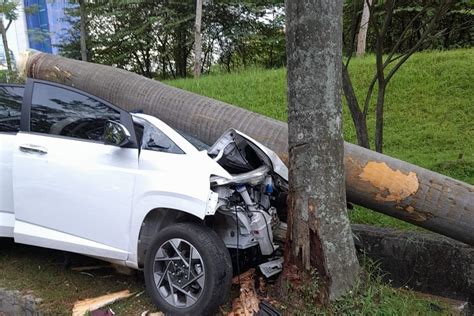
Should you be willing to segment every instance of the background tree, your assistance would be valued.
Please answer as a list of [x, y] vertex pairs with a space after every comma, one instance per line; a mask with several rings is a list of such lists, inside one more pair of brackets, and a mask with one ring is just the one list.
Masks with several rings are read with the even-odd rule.
[[202, 19], [202, 0], [196, 0], [196, 6], [195, 29], [195, 40], [194, 44], [195, 50], [194, 72], [194, 76], [195, 78], [199, 78], [201, 74], [201, 65], [202, 43], [201, 23]]
[[[13, 71], [12, 60], [7, 37], [7, 32], [12, 22], [18, 18], [17, 9], [18, 5], [16, 1], [5, 0], [1, 0], [0, 5], [0, 33], [2, 38], [7, 66], [8, 71], [11, 72]], [[5, 20], [9, 22], [7, 24], [5, 27]]]
[[316, 269], [320, 283], [320, 300], [334, 299], [339, 297], [349, 290], [355, 281], [359, 267], [356, 255], [349, 221], [347, 216], [343, 161], [344, 151], [342, 131], [342, 107], [340, 90], [341, 84], [342, 32], [342, 0], [295, 0], [286, 2], [288, 73], [288, 121], [289, 143], [289, 210], [287, 244], [285, 254], [285, 277], [291, 281], [294, 274], [305, 277], [311, 274], [312, 269]]
[[[383, 144], [384, 108], [386, 90], [389, 83], [395, 74], [413, 53], [430, 46], [433, 41], [442, 36], [447, 30], [438, 29], [440, 24], [459, 4], [449, 0], [425, 1], [417, 7], [415, 13], [411, 15], [410, 21], [404, 24], [404, 29], [396, 33], [398, 38], [394, 41], [392, 29], [393, 20], [398, 12], [407, 8], [405, 3], [394, 0], [374, 0], [372, 4], [367, 3], [370, 11], [370, 17], [369, 30], [374, 38], [374, 50], [376, 57], [375, 72], [367, 90], [366, 95], [361, 107], [353, 88], [348, 68], [352, 53], [353, 45], [349, 45], [346, 61], [343, 70], [343, 89], [356, 131], [359, 146], [370, 148], [367, 125], [367, 117], [374, 93], [376, 93], [375, 108], [376, 123], [374, 139], [376, 151], [383, 152]], [[353, 6], [353, 20], [358, 17], [357, 7]], [[351, 37], [355, 37], [354, 31]], [[463, 29], [465, 26], [459, 25]]]
[[372, 0], [364, 0], [363, 11], [359, 29], [357, 37], [357, 48], [356, 55], [360, 57], [364, 55], [366, 50], [366, 43], [367, 33], [370, 16], [370, 12], [369, 7], [372, 3]]
[[[149, 77], [168, 78], [183, 77], [192, 72], [194, 61], [192, 57], [196, 12], [194, 1], [159, 0], [155, 1], [136, 0], [123, 2], [86, 2], [88, 19], [87, 34], [88, 59], [95, 61], [128, 69]], [[284, 15], [282, 11], [283, 0], [238, 1], [232, 0], [205, 1], [202, 8], [207, 12], [202, 21], [202, 70], [208, 72], [217, 64], [229, 71], [243, 66], [254, 65], [263, 65], [267, 67], [283, 67], [285, 58], [284, 35]], [[80, 13], [78, 8], [68, 9], [67, 20], [72, 23], [72, 29], [62, 34], [62, 40], [59, 46], [61, 54], [68, 57], [81, 58], [78, 54], [80, 46]]]
[[[157, 0], [155, 1], [136, 0], [132, 1], [84, 1], [88, 17], [86, 45], [89, 60], [128, 69], [151, 78], [165, 79], [188, 76], [194, 72], [196, 5], [195, 1]], [[201, 68], [203, 73], [223, 70], [228, 72], [251, 66], [270, 68], [284, 67], [286, 63], [285, 36], [285, 13], [283, 0], [222, 0], [218, 1], [203, 1], [203, 9], [206, 13], [202, 18], [201, 29], [202, 41]], [[473, 20], [470, 0], [463, 0], [455, 2], [445, 17], [436, 26], [431, 34], [444, 33], [423, 44], [418, 50], [472, 45], [472, 32], [467, 31]], [[383, 40], [384, 53], [389, 54], [389, 48], [394, 46], [406, 28], [410, 28], [409, 38], [398, 46], [397, 54], [404, 52], [415, 44], [421, 33], [416, 31], [420, 23], [428, 23], [428, 12], [419, 18], [419, 22], [410, 24], [411, 19], [424, 7], [428, 5], [430, 13], [436, 9], [440, 0], [396, 0], [396, 9], [393, 13], [393, 22]], [[357, 48], [357, 34], [360, 27], [363, 9], [365, 0], [344, 0], [344, 49], [347, 54], [352, 54]], [[81, 59], [80, 36], [80, 13], [79, 6], [68, 10], [67, 20], [71, 21], [73, 27], [64, 33], [60, 46], [61, 55]], [[370, 24], [367, 30], [367, 52], [371, 53], [375, 52], [376, 36], [374, 29]], [[372, 0], [377, 21], [385, 15], [384, 2]], [[362, 113], [360, 121], [364, 121]]]
[[85, 0], [79, 0], [80, 22], [80, 42], [81, 54], [81, 58], [83, 61], [87, 61], [87, 47], [86, 43], [87, 35], [87, 15], [86, 4]]

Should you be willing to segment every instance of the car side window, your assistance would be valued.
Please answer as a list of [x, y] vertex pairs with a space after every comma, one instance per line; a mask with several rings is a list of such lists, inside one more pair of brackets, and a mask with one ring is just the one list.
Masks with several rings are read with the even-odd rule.
[[2, 86], [0, 89], [0, 132], [12, 133], [16, 133], [20, 130], [21, 108], [23, 99], [24, 89], [23, 87], [6, 86]]
[[135, 128], [136, 134], [142, 149], [147, 150], [169, 153], [176, 154], [184, 154], [184, 152], [167, 136], [159, 129], [153, 125], [146, 121], [141, 119], [134, 119], [141, 124], [135, 123]]
[[35, 83], [33, 89], [31, 109], [30, 129], [32, 132], [63, 136], [95, 141], [103, 141], [104, 128], [106, 121], [111, 120], [120, 122], [120, 112], [91, 97], [66, 89], [46, 84], [39, 83]]

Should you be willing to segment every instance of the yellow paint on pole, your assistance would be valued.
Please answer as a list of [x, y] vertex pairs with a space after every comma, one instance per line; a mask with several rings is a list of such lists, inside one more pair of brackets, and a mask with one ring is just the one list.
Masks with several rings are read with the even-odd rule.
[[380, 201], [395, 202], [399, 202], [416, 193], [419, 187], [419, 182], [416, 173], [412, 172], [405, 174], [399, 170], [393, 170], [385, 162], [368, 162], [359, 176], [361, 180], [369, 182], [378, 192], [374, 198]]

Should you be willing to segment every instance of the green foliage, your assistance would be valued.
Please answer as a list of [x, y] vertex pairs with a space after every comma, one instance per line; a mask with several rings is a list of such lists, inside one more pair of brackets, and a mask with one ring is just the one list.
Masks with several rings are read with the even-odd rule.
[[18, 18], [18, 14], [17, 10], [18, 6], [18, 2], [13, 0], [0, 0], [0, 14], [3, 14], [6, 20], [12, 21], [17, 19]]
[[[88, 39], [87, 45], [89, 55], [92, 61], [113, 65], [130, 70], [148, 77], [169, 78], [184, 77], [191, 71], [194, 37], [193, 33], [195, 13], [195, 1], [171, 1], [167, 0], [153, 1], [137, 0], [132, 1], [98, 2], [86, 2]], [[206, 2], [203, 9], [202, 31], [203, 35], [203, 70], [208, 72], [215, 63], [223, 65], [229, 71], [238, 67], [256, 64], [268, 67], [281, 67], [285, 61], [285, 45], [283, 28], [284, 20], [281, 11], [283, 1], [270, 0], [248, 1], [221, 0]], [[66, 20], [73, 25], [72, 29], [62, 35], [62, 40], [59, 46], [62, 55], [74, 58], [79, 58], [79, 13], [77, 8], [68, 9]]]
[[[74, 59], [81, 60], [80, 33], [79, 7], [78, 6], [74, 7], [69, 7], [65, 9], [65, 16], [63, 22], [67, 23], [71, 27], [67, 29], [62, 31], [60, 35], [62, 41], [57, 46], [60, 54], [65, 57]], [[89, 38], [86, 38], [86, 47], [91, 47], [92, 44]]]
[[[474, 184], [474, 130], [472, 126], [474, 119], [474, 49], [462, 49], [445, 52], [430, 52], [416, 53], [398, 72], [387, 91], [386, 102], [385, 150], [386, 154], [447, 175], [469, 183]], [[168, 84], [230, 103], [283, 121], [287, 120], [286, 73], [284, 69], [272, 70], [252, 69], [231, 74], [206, 76], [198, 80], [181, 80], [167, 81]], [[357, 96], [361, 97], [369, 84], [373, 71], [375, 60], [374, 55], [352, 60], [350, 67]], [[356, 222], [411, 229], [413, 226], [395, 219], [357, 207], [350, 215], [351, 219]], [[355, 132], [348, 109], [344, 106], [344, 134], [347, 141], [356, 142]], [[369, 130], [373, 132], [375, 119], [369, 110]]]
[[[139, 0], [85, 2], [88, 19], [87, 28], [88, 36], [87, 40], [88, 54], [92, 61], [116, 66], [127, 69], [148, 77], [161, 79], [183, 77], [191, 72], [193, 56], [195, 5], [194, 1], [159, 0], [155, 1]], [[283, 0], [217, 0], [205, 2], [203, 9], [202, 31], [203, 37], [203, 73], [216, 69], [215, 65], [228, 72], [251, 66], [270, 68], [284, 67], [286, 60], [285, 36], [284, 29], [285, 17]], [[473, 12], [474, 5], [471, 0], [454, 1], [450, 11], [446, 14], [429, 40], [419, 50], [436, 48], [471, 47], [473, 43], [474, 17]], [[413, 46], [419, 38], [424, 26], [433, 13], [435, 6], [443, 0], [420, 0], [412, 1], [404, 0], [397, 2], [392, 23], [384, 43], [386, 51], [393, 47], [411, 19], [423, 10], [423, 6], [428, 5], [427, 12], [418, 18], [408, 31], [407, 37], [396, 51], [402, 52]], [[65, 32], [59, 47], [62, 55], [73, 58], [80, 58], [79, 12], [76, 8], [68, 9], [66, 20], [74, 26]], [[345, 50], [349, 51], [354, 42], [354, 35], [358, 27], [364, 0], [344, 0], [344, 36]], [[382, 16], [385, 1], [375, 1], [375, 19]], [[375, 39], [374, 30], [369, 27], [368, 40], [368, 51], [373, 51]]]
[[[420, 38], [429, 21], [440, 4], [449, 2], [444, 0], [402, 0], [396, 2], [393, 19], [383, 45], [387, 54], [403, 35], [405, 38], [399, 46], [396, 52], [403, 52], [413, 47]], [[432, 35], [419, 50], [448, 49], [466, 47], [472, 47], [474, 43], [474, 2], [471, 0], [461, 0], [457, 1], [452, 1], [449, 9], [438, 24]], [[353, 51], [354, 39], [359, 27], [363, 6], [365, 0], [344, 0], [344, 46], [346, 52]], [[374, 0], [374, 14], [375, 21], [384, 17], [385, 4], [389, 1]], [[367, 51], [371, 52], [375, 51], [375, 44], [376, 38], [374, 29], [370, 23], [367, 36]], [[408, 27], [407, 32], [405, 35], [404, 30]], [[413, 19], [415, 19], [411, 25], [410, 22]]]
[[24, 79], [20, 77], [18, 73], [16, 71], [0, 70], [0, 83], [13, 83], [15, 84], [24, 82]]

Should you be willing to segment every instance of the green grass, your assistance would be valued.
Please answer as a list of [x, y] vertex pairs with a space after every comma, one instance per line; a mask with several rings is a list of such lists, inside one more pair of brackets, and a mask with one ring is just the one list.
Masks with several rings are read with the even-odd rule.
[[448, 300], [412, 291], [408, 289], [394, 288], [383, 281], [383, 274], [377, 264], [362, 255], [359, 259], [363, 269], [351, 291], [329, 305], [323, 307], [315, 302], [320, 295], [319, 280], [315, 270], [298, 282], [286, 285], [286, 290], [282, 291], [278, 287], [280, 283], [269, 290], [275, 298], [280, 296], [278, 308], [286, 315], [453, 315], [453, 309]]
[[[385, 125], [384, 152], [389, 155], [447, 175], [472, 184], [474, 183], [474, 48], [442, 52], [424, 52], [413, 55], [394, 77], [388, 87], [385, 106]], [[203, 76], [200, 80], [188, 79], [165, 81], [170, 85], [230, 103], [283, 121], [287, 120], [286, 74], [285, 69], [272, 70], [252, 69], [236, 73]], [[359, 99], [363, 100], [368, 85], [374, 72], [375, 56], [368, 56], [363, 58], [353, 59], [350, 66], [351, 77]], [[413, 229], [413, 225], [357, 207], [350, 215], [354, 222], [371, 224], [382, 226]], [[355, 133], [348, 109], [344, 104], [343, 110], [345, 140], [356, 143]], [[374, 104], [372, 104], [368, 116], [369, 133], [373, 139], [374, 132]]]
[[[63, 252], [48, 249], [15, 244], [9, 239], [0, 238], [0, 287], [12, 290], [19, 290], [24, 293], [32, 294], [42, 299], [41, 311], [47, 315], [70, 315], [75, 301], [81, 299], [91, 298], [127, 289], [134, 293], [138, 294], [144, 291], [144, 282], [141, 274], [134, 276], [127, 276], [118, 274], [112, 269], [107, 268], [79, 273], [64, 265], [65, 259]], [[146, 310], [157, 311], [145, 293], [136, 297], [134, 296], [110, 306], [118, 315], [139, 315]], [[106, 265], [106, 263], [79, 255], [70, 254], [73, 266], [83, 266]]]

